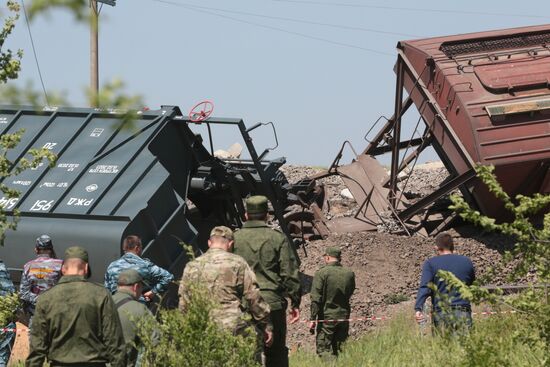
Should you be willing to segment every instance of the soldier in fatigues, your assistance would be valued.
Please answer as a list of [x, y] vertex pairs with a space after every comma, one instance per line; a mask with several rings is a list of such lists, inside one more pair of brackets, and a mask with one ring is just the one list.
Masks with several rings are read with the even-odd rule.
[[286, 317], [287, 302], [285, 296], [291, 299], [291, 316], [290, 323], [296, 322], [300, 316], [299, 308], [301, 299], [301, 288], [298, 271], [298, 265], [287, 239], [282, 233], [267, 226], [266, 222], [268, 209], [268, 199], [264, 196], [253, 196], [246, 200], [247, 220], [241, 229], [235, 233], [235, 240], [234, 253], [243, 257], [248, 263], [256, 275], [262, 296], [269, 304], [271, 311], [271, 320], [273, 324], [273, 344], [265, 350], [266, 367], [288, 367], [288, 350], [286, 343], [287, 322]]
[[33, 316], [37, 298], [40, 294], [54, 286], [59, 281], [61, 274], [62, 260], [55, 258], [55, 254], [51, 238], [47, 235], [42, 235], [36, 239], [35, 250], [37, 257], [24, 265], [24, 269], [21, 280], [20, 289], [20, 297], [23, 302], [24, 309], [31, 317]]
[[88, 262], [88, 254], [86, 250], [80, 247], [75, 246], [66, 249], [62, 271], [63, 275], [58, 284], [41, 295], [37, 301], [31, 334], [30, 352], [25, 365], [29, 367], [42, 367], [46, 359], [51, 367], [68, 366], [91, 367], [104, 367], [109, 363], [111, 367], [121, 367], [126, 366], [126, 354], [123, 334], [119, 318], [113, 301], [108, 291], [101, 286], [87, 281], [91, 274]]
[[[142, 279], [138, 272], [134, 269], [126, 269], [119, 274], [118, 281], [118, 290], [112, 297], [119, 315], [126, 345], [128, 360], [127, 367], [140, 366], [139, 359], [138, 348], [141, 349], [141, 345], [137, 331], [138, 323], [145, 318], [156, 324], [156, 320], [150, 310], [142, 303], [138, 301], [142, 290]], [[152, 340], [155, 345], [158, 341], [158, 328], [152, 336]]]
[[143, 250], [141, 240], [138, 236], [132, 235], [126, 237], [123, 242], [123, 250], [125, 253], [121, 258], [111, 263], [108, 267], [105, 276], [105, 287], [113, 294], [117, 291], [118, 277], [123, 270], [131, 268], [137, 270], [142, 278], [144, 283], [149, 289], [141, 296], [140, 301], [151, 301], [156, 296], [166, 291], [170, 283], [173, 279], [173, 275], [166, 270], [154, 264], [148, 259], [140, 257]]
[[244, 333], [249, 325], [247, 319], [251, 316], [255, 326], [265, 334], [265, 344], [270, 346], [272, 339], [272, 327], [269, 317], [269, 305], [263, 300], [254, 274], [244, 259], [229, 252], [233, 244], [233, 233], [228, 227], [220, 226], [212, 229], [208, 243], [209, 249], [205, 254], [190, 262], [186, 265], [179, 289], [179, 307], [182, 312], [186, 312], [186, 308], [190, 301], [194, 284], [201, 284], [205, 286], [219, 304], [218, 308], [213, 309], [210, 316], [224, 328], [231, 331], [237, 335]]
[[313, 280], [311, 292], [311, 316], [310, 329], [317, 327], [316, 347], [318, 355], [324, 357], [332, 355], [337, 356], [340, 350], [342, 343], [347, 339], [349, 331], [349, 322], [315, 322], [320, 320], [348, 319], [350, 315], [350, 299], [355, 289], [355, 274], [349, 269], [344, 267], [340, 264], [341, 252], [339, 248], [334, 247], [330, 247], [326, 249], [324, 256], [325, 265], [315, 273]]
[[[15, 328], [16, 326], [14, 320], [12, 320], [6, 325], [0, 325], [1, 328], [9, 329], [10, 331], [0, 332], [0, 367], [5, 367], [8, 362], [10, 357], [11, 351], [15, 338]], [[15, 292], [15, 288], [8, 271], [4, 263], [0, 259], [0, 297], [3, 297]]]

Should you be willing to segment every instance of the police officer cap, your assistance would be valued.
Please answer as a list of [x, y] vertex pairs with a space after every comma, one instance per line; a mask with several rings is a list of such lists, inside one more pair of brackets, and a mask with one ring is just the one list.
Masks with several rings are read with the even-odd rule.
[[233, 235], [233, 231], [229, 228], [225, 226], [219, 226], [215, 227], [211, 230], [210, 237], [221, 237], [225, 238], [230, 241], [234, 239]]
[[51, 249], [53, 248], [53, 244], [51, 239], [50, 236], [44, 234], [42, 235], [36, 239], [36, 248], [43, 249]]
[[339, 258], [341, 257], [341, 250], [337, 247], [327, 247], [324, 254], [332, 257]]
[[119, 275], [118, 280], [118, 285], [132, 285], [134, 284], [143, 282], [143, 279], [136, 269], [127, 269], [122, 271]]
[[260, 214], [267, 213], [268, 211], [268, 198], [262, 195], [255, 195], [257, 196], [252, 196], [246, 200], [246, 209], [248, 213], [253, 214]]

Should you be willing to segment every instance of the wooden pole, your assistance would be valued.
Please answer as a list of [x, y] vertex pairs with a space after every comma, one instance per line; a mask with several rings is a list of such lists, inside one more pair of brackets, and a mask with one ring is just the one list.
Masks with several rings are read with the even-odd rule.
[[97, 96], [99, 92], [99, 81], [98, 40], [98, 34], [99, 18], [97, 2], [96, 0], [90, 0], [91, 16], [90, 41], [90, 105], [93, 107], [100, 107], [96, 104], [98, 104]]

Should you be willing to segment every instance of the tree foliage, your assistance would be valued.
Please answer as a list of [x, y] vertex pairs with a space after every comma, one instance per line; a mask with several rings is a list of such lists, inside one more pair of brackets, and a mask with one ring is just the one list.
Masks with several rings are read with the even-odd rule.
[[[478, 166], [476, 170], [480, 179], [486, 184], [490, 192], [503, 202], [506, 210], [511, 214], [512, 220], [508, 222], [498, 223], [493, 219], [483, 215], [479, 211], [472, 209], [460, 196], [453, 196], [451, 209], [455, 210], [464, 220], [471, 222], [486, 230], [500, 232], [515, 239], [515, 244], [512, 249], [508, 251], [503, 261], [507, 263], [514, 259], [514, 267], [511, 277], [512, 282], [523, 279], [527, 274], [534, 274], [538, 283], [543, 287], [531, 287], [515, 297], [505, 297], [500, 293], [492, 293], [476, 285], [468, 287], [450, 273], [442, 272], [438, 275], [443, 278], [450, 287], [458, 290], [463, 297], [475, 303], [483, 302], [490, 302], [496, 307], [505, 305], [519, 313], [530, 325], [528, 333], [516, 332], [516, 337], [533, 346], [543, 343], [547, 352], [545, 359], [540, 361], [541, 365], [550, 366], [550, 308], [548, 296], [548, 288], [550, 281], [550, 209], [550, 195], [535, 194], [530, 197], [522, 195], [518, 195], [513, 199], [505, 192], [494, 175], [494, 166]], [[542, 216], [542, 221], [537, 220]], [[531, 332], [536, 329], [536, 333]]]
[[[24, 130], [20, 130], [10, 134], [3, 134], [0, 138], [0, 180], [1, 178], [0, 189], [2, 196], [0, 200], [0, 242], [4, 239], [7, 230], [12, 230], [16, 228], [18, 211], [11, 212], [12, 207], [11, 203], [16, 203], [19, 196], [19, 191], [9, 188], [5, 183], [7, 178], [17, 176], [26, 169], [35, 168], [45, 160], [51, 165], [55, 164], [56, 157], [52, 152], [44, 148], [36, 149], [30, 149], [25, 156], [17, 160], [11, 160], [8, 155], [8, 152], [13, 149], [20, 143]], [[8, 0], [7, 7], [12, 14], [5, 19], [3, 27], [0, 33], [0, 86], [6, 83], [10, 80], [16, 79], [21, 68], [20, 62], [22, 55], [21, 49], [14, 53], [10, 50], [4, 50], [3, 47], [7, 38], [12, 32], [19, 17], [20, 6], [12, 0]]]
[[[505, 260], [518, 259], [512, 276], [518, 278], [524, 276], [530, 271], [535, 271], [539, 280], [548, 280], [550, 276], [550, 213], [548, 209], [550, 205], [550, 195], [535, 194], [531, 197], [517, 195], [514, 202], [503, 189], [493, 174], [494, 166], [478, 166], [476, 170], [480, 179], [486, 184], [490, 192], [503, 202], [506, 210], [510, 212], [513, 218], [511, 222], [498, 223], [492, 218], [486, 217], [478, 211], [471, 208], [462, 197], [456, 195], [451, 198], [453, 204], [450, 208], [456, 211], [464, 219], [490, 231], [496, 231], [512, 237], [516, 240], [515, 246], [506, 256]], [[532, 220], [534, 216], [542, 214], [546, 210], [541, 226], [535, 225]]]

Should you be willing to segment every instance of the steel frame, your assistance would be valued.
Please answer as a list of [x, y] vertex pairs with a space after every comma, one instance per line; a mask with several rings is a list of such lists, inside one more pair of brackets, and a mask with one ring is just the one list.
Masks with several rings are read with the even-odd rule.
[[[421, 78], [424, 71], [419, 76], [400, 49], [399, 51], [396, 66], [396, 84], [394, 113], [362, 153], [375, 156], [389, 152], [392, 152], [390, 176], [383, 185], [388, 185], [390, 190], [388, 199], [392, 210], [399, 221], [405, 222], [441, 197], [459, 187], [468, 200], [472, 198], [466, 186], [475, 178], [474, 163], [464, 147], [456, 135]], [[399, 173], [411, 163], [416, 160], [421, 152], [430, 145], [434, 148], [452, 177], [444, 183], [434, 192], [422, 198], [414, 204], [403, 210], [398, 209], [399, 201], [398, 189]], [[425, 130], [421, 138], [412, 138], [408, 140], [402, 140], [401, 131], [402, 117], [413, 103], [412, 96], [413, 92], [418, 93], [423, 98], [422, 109], [428, 108], [436, 121], [442, 126], [457, 150], [462, 156], [469, 167], [465, 173], [459, 174], [451, 163], [445, 152], [433, 137], [433, 124], [427, 123], [421, 112], [421, 117], [426, 126]], [[415, 81], [413, 89], [405, 99], [403, 99], [405, 76]], [[415, 150], [401, 160], [400, 155], [401, 149], [415, 146]], [[384, 146], [380, 144], [388, 135], [392, 136]]]

